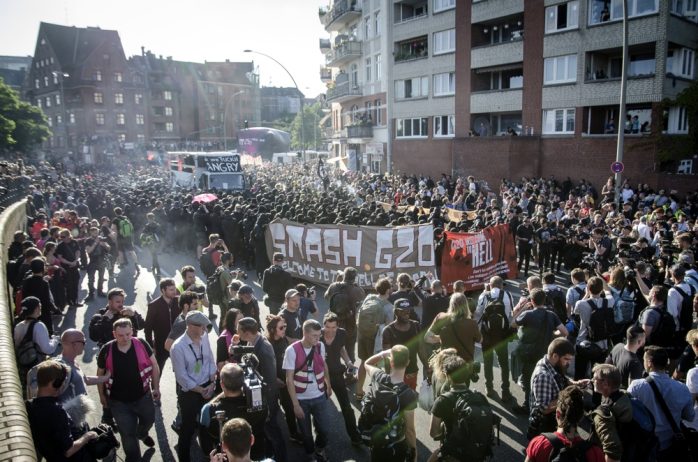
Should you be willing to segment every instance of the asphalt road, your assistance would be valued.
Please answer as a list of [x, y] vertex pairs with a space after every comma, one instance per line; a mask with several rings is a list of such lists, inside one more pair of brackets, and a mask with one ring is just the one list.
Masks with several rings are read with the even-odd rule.
[[[162, 372], [161, 386], [162, 405], [156, 408], [156, 422], [150, 434], [157, 440], [156, 447], [147, 451], [143, 445], [144, 461], [176, 461], [177, 434], [169, 427], [176, 414], [176, 399], [174, 374], [169, 360]], [[526, 420], [510, 412], [501, 402], [490, 400], [496, 413], [502, 417], [500, 445], [494, 447], [494, 459], [498, 461], [521, 461], [526, 442], [525, 437]], [[121, 287], [128, 293], [125, 304], [133, 307], [145, 317], [148, 300], [159, 295], [158, 283], [150, 272], [142, 269], [139, 278], [133, 278], [133, 265], [108, 283], [108, 288]], [[95, 312], [106, 305], [106, 298], [97, 298], [88, 305], [72, 310], [64, 317], [55, 319], [56, 326], [61, 330], [71, 327], [76, 327], [84, 331], [88, 341], [80, 363], [86, 375], [95, 375], [97, 367], [96, 363], [97, 347], [89, 338], [87, 330], [90, 319]], [[327, 454], [331, 461], [369, 461], [368, 448], [352, 446], [345, 430], [338, 403], [333, 397], [332, 423]], [[418, 461], [426, 461], [439, 444], [429, 436], [430, 414], [419, 408], [416, 412], [416, 423], [418, 443]], [[188, 264], [198, 267], [195, 256], [178, 253], [161, 255], [160, 262], [164, 277], [174, 276], [176, 269]], [[254, 278], [254, 271], [250, 271], [248, 283], [253, 287], [259, 300], [263, 318], [269, 311], [261, 302], [263, 295], [260, 286]], [[287, 441], [290, 461], [304, 461], [303, 447]], [[520, 387], [512, 383], [511, 390], [519, 403], [524, 399]], [[470, 387], [485, 393], [484, 376]], [[99, 407], [99, 397], [96, 387], [88, 387], [90, 396]], [[144, 268], [150, 268], [150, 257], [144, 253], [138, 253]], [[327, 310], [327, 303], [318, 295], [318, 305], [323, 315]], [[500, 371], [494, 370], [495, 390], [500, 390]], [[91, 424], [97, 424], [101, 416], [101, 408], [91, 416]], [[195, 444], [196, 457], [194, 461], [204, 460], [199, 449]], [[82, 282], [81, 296], [86, 296], [86, 277]], [[215, 345], [216, 332], [211, 332], [211, 344]], [[507, 288], [513, 292], [518, 293], [512, 282]], [[358, 419], [358, 403], [354, 402], [355, 412]], [[285, 422], [280, 423], [285, 432]], [[123, 452], [118, 454], [123, 460]]]

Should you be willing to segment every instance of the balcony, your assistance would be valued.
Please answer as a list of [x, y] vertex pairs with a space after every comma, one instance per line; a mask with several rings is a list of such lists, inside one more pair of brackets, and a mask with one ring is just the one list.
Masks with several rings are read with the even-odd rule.
[[327, 53], [332, 50], [331, 49], [331, 43], [330, 39], [319, 39], [319, 47], [322, 53]]
[[362, 91], [360, 86], [349, 82], [339, 84], [332, 88], [328, 89], [326, 96], [326, 101], [331, 102], [340, 102], [362, 96]]
[[394, 49], [394, 59], [395, 63], [414, 60], [428, 57], [428, 51], [429, 47], [428, 42], [428, 35], [406, 40], [396, 43]]
[[320, 10], [320, 20], [324, 27], [328, 32], [339, 31], [347, 26], [350, 22], [361, 18], [361, 7], [358, 5], [357, 0], [340, 0], [335, 2], [332, 8], [328, 11]]
[[475, 69], [477, 68], [490, 67], [523, 62], [523, 41], [520, 40], [512, 42], [508, 42], [475, 48], [471, 49], [471, 68]]
[[329, 68], [321, 68], [320, 71], [320, 77], [323, 82], [328, 82], [332, 80], [332, 70]]
[[329, 67], [340, 67], [348, 63], [353, 60], [360, 58], [362, 54], [362, 49], [361, 42], [353, 41], [345, 41], [336, 46], [331, 52], [327, 54], [326, 61], [326, 65]]
[[373, 138], [373, 125], [352, 125], [347, 127], [347, 138]]

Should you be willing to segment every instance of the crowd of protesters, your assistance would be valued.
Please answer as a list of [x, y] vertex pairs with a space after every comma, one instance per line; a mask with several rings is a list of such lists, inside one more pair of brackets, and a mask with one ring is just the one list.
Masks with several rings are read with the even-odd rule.
[[[695, 446], [695, 405], [698, 394], [698, 334], [694, 320], [698, 306], [697, 237], [698, 195], [623, 184], [620, 203], [616, 202], [612, 178], [600, 191], [586, 181], [543, 179], [503, 180], [497, 189], [473, 178], [427, 177], [332, 171], [320, 176], [315, 166], [267, 164], [246, 169], [246, 191], [211, 191], [218, 199], [205, 203], [193, 201], [198, 192], [171, 187], [166, 172], [151, 166], [123, 166], [119, 171], [69, 174], [60, 166], [42, 165], [11, 167], [26, 183], [27, 230], [18, 230], [9, 248], [8, 279], [14, 290], [18, 316], [14, 336], [22, 382], [29, 391], [28, 411], [38, 451], [49, 460], [94, 460], [94, 442], [106, 437], [61, 412], [90, 385], [98, 385], [104, 422], [119, 433], [127, 461], [141, 459], [140, 445], [156, 446], [150, 434], [155, 408], [161, 400], [159, 385], [164, 364], [170, 358], [177, 386], [178, 458], [189, 461], [192, 436], [198, 433], [200, 448], [209, 454], [222, 434], [225, 452], [233, 446], [216, 419], [217, 411], [248, 420], [248, 428], [236, 421], [235, 430], [250, 434], [251, 445], [231, 449], [281, 461], [288, 460], [277, 415], [283, 413], [291, 441], [303, 446], [309, 460], [326, 460], [329, 396], [337, 395], [349, 440], [356, 445], [369, 444], [372, 459], [417, 460], [414, 416], [417, 402], [432, 414], [430, 435], [442, 443], [430, 460], [482, 460], [491, 455], [498, 418], [488, 402], [496, 400], [528, 418], [526, 459], [545, 461], [565, 447], [582, 452], [586, 460], [670, 460]], [[389, 226], [431, 222], [438, 255], [443, 247], [445, 231], [474, 231], [506, 222], [517, 246], [518, 268], [527, 285], [516, 300], [501, 276], [492, 277], [475, 303], [468, 300], [460, 281], [448, 295], [436, 274], [414, 282], [408, 274], [377, 282], [369, 297], [356, 283], [357, 270], [348, 267], [324, 293], [331, 311], [320, 320], [314, 290], [296, 282], [284, 268], [284, 254], [267, 257], [265, 235], [267, 224], [279, 217], [302, 223]], [[97, 377], [84, 376], [74, 360], [86, 343], [84, 333], [71, 329], [54, 333], [54, 319], [101, 297], [108, 304], [90, 321], [89, 336], [99, 344]], [[125, 295], [117, 281], [149, 269], [159, 281], [160, 294], [143, 311], [123, 306]], [[162, 277], [158, 255], [175, 249], [189, 253], [193, 265], [178, 269], [182, 282]], [[251, 350], [263, 384], [264, 406], [251, 410], [245, 376]], [[255, 271], [265, 294], [266, 320], [245, 278], [246, 270]], [[364, 402], [360, 420], [356, 422], [348, 389], [359, 372], [354, 399]], [[479, 377], [478, 348], [482, 350], [486, 396], [471, 389]], [[652, 416], [654, 440], [639, 432], [643, 411]], [[386, 393], [397, 398], [389, 416], [378, 415]], [[495, 355], [502, 372], [502, 385], [497, 391], [492, 378]], [[219, 340], [212, 347], [207, 334], [219, 315]], [[510, 382], [521, 384], [525, 398], [520, 405], [511, 393]], [[58, 431], [39, 423], [48, 418], [68, 423]], [[448, 209], [474, 212], [450, 222]], [[82, 277], [87, 278], [88, 298], [78, 298]], [[206, 283], [197, 282], [195, 265], [205, 274]], [[482, 415], [484, 420], [468, 422], [464, 415]], [[587, 440], [577, 432], [586, 423]], [[424, 378], [418, 391], [419, 364]]]

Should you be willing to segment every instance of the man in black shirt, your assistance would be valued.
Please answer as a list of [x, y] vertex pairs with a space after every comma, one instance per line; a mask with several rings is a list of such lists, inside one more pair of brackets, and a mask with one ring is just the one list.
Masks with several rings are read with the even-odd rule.
[[[87, 302], [94, 300], [95, 289], [99, 297], [105, 297], [103, 290], [104, 275], [106, 267], [106, 257], [112, 248], [106, 242], [106, 238], [99, 236], [99, 228], [95, 227], [90, 227], [90, 237], [85, 240], [85, 251], [89, 258], [89, 262], [87, 266], [88, 284], [88, 297], [84, 300]], [[95, 272], [97, 274], [96, 289], [95, 288]]]
[[289, 340], [289, 344], [302, 338], [302, 324], [300, 320], [300, 295], [298, 291], [294, 289], [289, 289], [285, 295], [285, 301], [282, 309], [278, 314], [286, 320], [287, 326], [286, 335]]
[[284, 295], [286, 291], [294, 287], [293, 279], [290, 273], [282, 268], [284, 258], [283, 254], [276, 252], [273, 256], [273, 264], [263, 272], [262, 287], [266, 295], [263, 302], [268, 306], [271, 314], [278, 314], [282, 304], [284, 303]]
[[44, 278], [45, 268], [45, 264], [42, 258], [36, 257], [30, 263], [30, 268], [32, 273], [31, 277], [24, 280], [22, 286], [22, 297], [34, 296], [40, 300], [42, 306], [40, 319], [46, 326], [49, 336], [53, 336], [53, 321], [52, 316], [55, 314], [62, 314], [55, 305], [49, 284]]
[[518, 246], [518, 254], [519, 258], [518, 263], [518, 270], [521, 271], [522, 265], [524, 268], [524, 273], [525, 277], [528, 277], [528, 273], [532, 247], [533, 242], [534, 230], [532, 226], [530, 217], [526, 216], [522, 225], [518, 226], [516, 233], [516, 239]]
[[159, 383], [160, 373], [156, 359], [150, 346], [146, 341], [133, 337], [133, 328], [130, 320], [124, 317], [113, 324], [114, 340], [104, 345], [97, 356], [98, 375], [102, 376], [109, 372], [112, 377], [103, 385], [99, 385], [100, 400], [103, 407], [110, 409], [118, 427], [127, 462], [136, 462], [141, 460], [140, 439], [148, 448], [155, 447], [155, 442], [148, 432], [153, 425], [155, 416], [154, 401], [160, 399]]
[[141, 315], [133, 308], [124, 306], [125, 294], [123, 289], [117, 287], [110, 289], [107, 295], [108, 302], [107, 306], [99, 310], [90, 320], [89, 333], [91, 340], [95, 341], [100, 347], [113, 339], [113, 324], [118, 320], [124, 318], [130, 319], [134, 330], [134, 334], [144, 326], [145, 322]]
[[644, 367], [643, 360], [637, 355], [637, 351], [644, 347], [646, 338], [644, 330], [639, 326], [632, 325], [627, 329], [626, 336], [626, 344], [620, 343], [614, 346], [606, 360], [606, 364], [611, 364], [617, 367], [621, 375], [621, 388], [626, 389], [629, 383], [633, 380], [642, 378], [644, 371]]
[[61, 266], [65, 271], [63, 278], [65, 287], [67, 302], [72, 309], [84, 305], [78, 302], [79, 286], [79, 279], [80, 247], [77, 241], [73, 239], [70, 231], [66, 229], [62, 229], [59, 235], [61, 242], [57, 245], [55, 253], [56, 258], [61, 262]]

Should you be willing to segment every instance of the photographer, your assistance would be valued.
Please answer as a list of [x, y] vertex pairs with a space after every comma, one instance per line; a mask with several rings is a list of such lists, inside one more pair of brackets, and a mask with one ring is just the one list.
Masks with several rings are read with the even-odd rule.
[[297, 284], [295, 288], [300, 295], [300, 299], [299, 314], [301, 323], [305, 322], [309, 317], [309, 316], [316, 320], [319, 313], [316, 301], [316, 290], [314, 286], [309, 288], [304, 284]]
[[244, 419], [236, 418], [229, 421], [223, 426], [221, 448], [223, 452], [219, 453], [210, 453], [210, 462], [252, 462], [250, 451], [252, 446], [254, 446], [255, 440], [252, 428]]
[[353, 362], [355, 359], [355, 347], [357, 335], [356, 328], [356, 315], [366, 295], [364, 290], [355, 282], [359, 272], [354, 267], [346, 267], [341, 275], [342, 279], [334, 282], [329, 286], [323, 297], [328, 301], [330, 310], [338, 315], [339, 319], [339, 327], [344, 328], [347, 332], [347, 342], [346, 347], [348, 353]]
[[421, 306], [423, 300], [425, 296], [422, 292], [421, 288], [426, 280], [426, 277], [418, 278], [416, 285], [408, 273], [400, 273], [397, 278], [397, 291], [392, 292], [388, 300], [394, 304], [396, 300], [404, 298], [408, 299], [413, 308], [410, 313], [410, 319], [417, 321], [419, 321], [419, 317], [414, 308]]
[[114, 339], [113, 334], [113, 324], [118, 320], [124, 318], [130, 319], [134, 330], [134, 335], [136, 335], [138, 330], [144, 327], [145, 321], [139, 313], [133, 308], [124, 306], [125, 294], [123, 289], [116, 287], [109, 290], [107, 295], [108, 303], [106, 307], [101, 309], [91, 318], [88, 331], [90, 339], [96, 342], [100, 346]]
[[608, 268], [610, 263], [610, 256], [612, 244], [610, 239], [604, 234], [606, 234], [603, 228], [594, 228], [589, 243], [589, 248], [593, 250], [594, 260], [601, 266], [601, 270], [605, 272]]
[[227, 364], [220, 370], [220, 384], [222, 388], [222, 393], [203, 406], [199, 418], [199, 422], [205, 431], [201, 433], [202, 450], [206, 454], [210, 453], [214, 446], [220, 444], [220, 421], [218, 417], [218, 412], [223, 412], [223, 418], [224, 422], [237, 418], [245, 419], [251, 426], [254, 439], [250, 455], [254, 459], [264, 458], [265, 438], [264, 425], [268, 415], [268, 409], [248, 411], [248, 403], [244, 393], [245, 378], [243, 369], [235, 364]]

